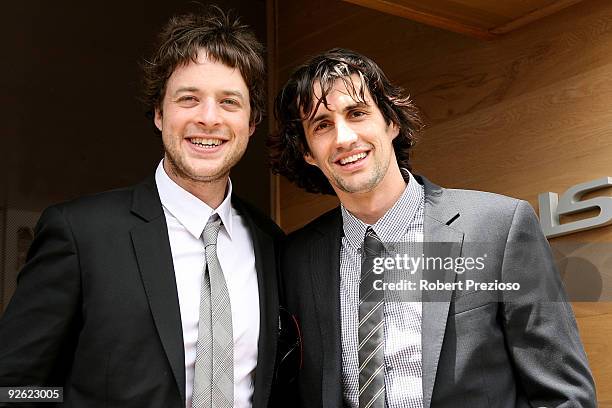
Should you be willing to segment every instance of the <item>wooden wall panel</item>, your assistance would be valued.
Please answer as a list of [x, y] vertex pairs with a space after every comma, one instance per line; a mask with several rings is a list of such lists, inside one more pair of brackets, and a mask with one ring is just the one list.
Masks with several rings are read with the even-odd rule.
[[595, 380], [599, 405], [600, 408], [608, 408], [612, 407], [612, 386], [610, 382], [612, 378], [612, 363], [610, 343], [612, 336], [612, 303], [574, 303], [573, 306], [581, 336], [590, 364]]
[[[423, 113], [428, 125], [414, 153], [414, 170], [444, 186], [487, 190], [526, 199], [537, 209], [537, 194], [546, 191], [561, 193], [574, 184], [612, 175], [612, 9], [612, 2], [604, 0], [587, 0], [492, 41], [484, 42], [338, 1], [324, 0], [297, 0], [290, 2], [279, 2], [278, 18], [278, 80], [282, 84], [295, 66], [311, 55], [339, 46], [362, 52], [377, 61], [391, 79], [408, 89]], [[612, 347], [608, 341], [612, 336], [612, 303], [574, 303], [582, 338], [596, 379], [600, 407], [612, 407]], [[282, 179], [279, 185], [280, 224], [287, 231], [292, 231], [338, 203], [336, 198], [307, 194]], [[612, 244], [612, 226], [550, 240], [552, 244], [572, 242], [600, 242]], [[611, 285], [610, 277], [603, 273], [606, 287]], [[595, 194], [612, 194], [609, 189]]]
[[507, 33], [545, 17], [553, 14], [583, 0], [529, 0], [494, 2], [487, 0], [429, 0], [425, 2], [418, 0], [344, 0], [344, 1], [382, 12], [458, 33], [482, 39], [491, 39], [498, 35]]

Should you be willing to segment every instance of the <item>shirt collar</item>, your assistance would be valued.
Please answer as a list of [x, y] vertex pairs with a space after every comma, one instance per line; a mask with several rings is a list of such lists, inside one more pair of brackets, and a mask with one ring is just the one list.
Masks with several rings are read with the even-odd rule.
[[[401, 169], [408, 181], [406, 188], [400, 197], [394, 204], [372, 227], [374, 231], [383, 243], [401, 241], [409, 226], [414, 220], [417, 212], [421, 210], [424, 197], [423, 187], [419, 184], [409, 171], [405, 169]], [[368, 225], [356, 217], [343, 206], [341, 207], [344, 234], [351, 246], [356, 249], [362, 246]]]
[[231, 204], [232, 186], [231, 180], [228, 179], [227, 193], [222, 203], [215, 209], [213, 209], [198, 198], [175, 183], [167, 174], [164, 168], [162, 159], [157, 168], [155, 174], [155, 179], [159, 194], [163, 207], [175, 217], [185, 228], [189, 233], [193, 235], [196, 239], [200, 239], [202, 232], [212, 214], [218, 214], [226, 231], [232, 240], [232, 222], [234, 210]]

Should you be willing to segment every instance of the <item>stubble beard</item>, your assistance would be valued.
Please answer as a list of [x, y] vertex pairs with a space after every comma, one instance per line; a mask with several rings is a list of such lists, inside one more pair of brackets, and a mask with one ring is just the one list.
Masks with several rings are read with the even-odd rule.
[[349, 193], [363, 193], [372, 191], [384, 178], [389, 166], [389, 162], [384, 163], [384, 164], [377, 160], [374, 160], [373, 167], [371, 174], [367, 181], [358, 185], [351, 185], [350, 182], [344, 179], [336, 173], [332, 173], [335, 183], [342, 192]]
[[191, 182], [202, 183], [212, 183], [227, 178], [232, 167], [237, 164], [237, 163], [244, 154], [246, 150], [246, 146], [240, 151], [236, 151], [228, 152], [228, 155], [224, 156], [218, 171], [214, 174], [210, 175], [199, 175], [195, 169], [191, 168], [187, 161], [181, 153], [180, 148], [168, 147], [164, 146], [165, 154], [165, 158], [168, 162], [169, 170], [177, 177]]
[[223, 171], [219, 173], [211, 175], [199, 175], [194, 171], [190, 170], [188, 165], [183, 161], [181, 157], [177, 157], [166, 150], [165, 154], [165, 158], [168, 162], [169, 169], [177, 178], [187, 180], [191, 182], [202, 183], [212, 183], [222, 179], [229, 175], [229, 169], [224, 161], [222, 168]]

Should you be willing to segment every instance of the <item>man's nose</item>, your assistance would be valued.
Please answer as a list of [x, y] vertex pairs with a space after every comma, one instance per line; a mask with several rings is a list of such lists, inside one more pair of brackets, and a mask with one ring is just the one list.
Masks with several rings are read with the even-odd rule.
[[339, 121], [336, 125], [337, 132], [336, 139], [336, 144], [340, 146], [345, 146], [347, 147], [354, 143], [358, 138], [358, 137], [354, 130], [347, 124], [343, 121]]
[[198, 120], [201, 124], [207, 127], [213, 127], [220, 123], [220, 116], [219, 107], [215, 100], [204, 100], [201, 104]]

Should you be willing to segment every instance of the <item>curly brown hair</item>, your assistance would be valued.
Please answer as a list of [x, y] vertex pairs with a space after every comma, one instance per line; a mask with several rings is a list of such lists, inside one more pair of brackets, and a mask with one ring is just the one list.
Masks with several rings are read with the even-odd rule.
[[[399, 126], [399, 134], [392, 142], [399, 167], [411, 170], [410, 159], [410, 151], [415, 142], [415, 133], [423, 127], [418, 110], [401, 87], [393, 85], [374, 61], [356, 52], [339, 48], [335, 48], [312, 58], [304, 64], [298, 67], [276, 97], [274, 111], [279, 130], [268, 139], [272, 172], [280, 174], [309, 192], [335, 195], [333, 188], [322, 172], [316, 167], [305, 162], [304, 153], [310, 153], [302, 123], [304, 119], [302, 112], [308, 112], [312, 118], [321, 104], [327, 107], [326, 97], [332, 89], [336, 80], [342, 80], [355, 101], [365, 103], [365, 89], [369, 90], [371, 96], [388, 124], [393, 123]], [[320, 83], [322, 95], [314, 97], [314, 83]], [[355, 73], [359, 78], [360, 86], [356, 86], [349, 77]]]
[[197, 61], [198, 52], [204, 51], [209, 59], [220, 62], [228, 66], [239, 70], [248, 88], [251, 108], [250, 123], [255, 125], [261, 122], [265, 111], [265, 70], [263, 54], [264, 47], [257, 39], [249, 27], [241, 23], [239, 18], [225, 12], [217, 6], [211, 5], [206, 8], [202, 14], [191, 13], [172, 17], [159, 35], [158, 46], [152, 57], [141, 64], [144, 72], [143, 94], [142, 99], [147, 108], [147, 116], [152, 118], [156, 109], [161, 110], [167, 81], [176, 67]]

